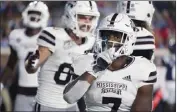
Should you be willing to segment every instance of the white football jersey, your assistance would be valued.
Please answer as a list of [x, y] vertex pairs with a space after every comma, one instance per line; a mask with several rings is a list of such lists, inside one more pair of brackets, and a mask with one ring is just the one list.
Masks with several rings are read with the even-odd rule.
[[134, 46], [134, 50], [146, 50], [155, 49], [155, 38], [152, 33], [147, 30], [146, 29], [141, 27], [137, 27], [138, 29], [138, 31], [136, 35], [137, 35], [136, 41]]
[[[73, 72], [75, 70], [74, 69], [71, 65], [77, 58], [83, 55], [85, 51], [91, 49], [95, 41], [95, 37], [90, 37], [86, 38], [85, 43], [81, 45], [77, 45], [71, 38], [63, 28], [57, 28], [49, 27], [44, 29], [38, 39], [38, 45], [48, 47], [52, 54], [48, 59], [42, 66], [39, 75], [39, 85], [36, 98], [37, 102], [42, 105], [55, 108], [66, 108], [71, 106], [73, 105], [68, 104], [63, 98], [63, 91], [65, 87], [65, 85], [69, 83], [75, 76]], [[77, 74], [80, 75], [82, 74]]]
[[133, 59], [131, 63], [129, 65], [122, 69], [117, 71], [111, 71], [107, 70], [103, 72], [99, 72], [101, 73], [99, 76], [93, 83], [89, 89], [86, 94], [86, 100], [87, 110], [90, 111], [112, 111], [110, 110], [130, 111], [132, 105], [136, 97], [137, 92], [138, 88], [142, 87], [144, 85], [154, 84], [155, 83], [157, 79], [156, 74], [156, 69], [155, 65], [145, 58], [141, 57], [132, 57]]
[[25, 29], [16, 29], [12, 31], [9, 36], [9, 44], [17, 53], [18, 58], [19, 62], [18, 64], [19, 74], [19, 78], [18, 82], [19, 86], [24, 87], [37, 87], [38, 85], [37, 76], [38, 72], [37, 72], [33, 74], [28, 74], [25, 68], [25, 61], [29, 55], [33, 53], [37, 48], [38, 47], [37, 44], [37, 39], [39, 35], [39, 33], [34, 36], [32, 36], [30, 37], [25, 34]]

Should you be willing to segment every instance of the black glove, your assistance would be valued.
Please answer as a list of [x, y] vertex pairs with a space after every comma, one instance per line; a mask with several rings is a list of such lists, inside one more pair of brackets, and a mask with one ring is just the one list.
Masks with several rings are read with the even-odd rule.
[[32, 55], [31, 54], [27, 60], [27, 64], [26, 67], [27, 72], [32, 73], [36, 72], [38, 67], [37, 67], [39, 60], [39, 52], [40, 51], [36, 50], [36, 53]]
[[94, 63], [96, 64], [93, 66], [93, 71], [96, 73], [100, 71], [102, 71], [106, 69], [108, 69], [106, 68], [110, 65], [107, 63], [108, 62], [103, 59], [104, 58], [98, 57]]

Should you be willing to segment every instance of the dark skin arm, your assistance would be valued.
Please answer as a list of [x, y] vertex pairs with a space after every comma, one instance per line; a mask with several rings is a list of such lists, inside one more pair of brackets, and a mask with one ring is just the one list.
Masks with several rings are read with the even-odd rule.
[[146, 85], [141, 87], [138, 89], [138, 91], [136, 97], [136, 99], [135, 99], [131, 109], [131, 112], [151, 112], [152, 108], [152, 99], [153, 95], [152, 97], [153, 89], [153, 85]]
[[4, 84], [5, 85], [6, 85], [11, 82], [9, 82], [10, 78], [12, 78], [13, 74], [12, 76], [13, 72], [13, 71], [17, 64], [18, 58], [17, 53], [10, 45], [10, 49], [11, 53], [8, 60], [7, 64], [3, 72], [0, 76], [0, 82]]

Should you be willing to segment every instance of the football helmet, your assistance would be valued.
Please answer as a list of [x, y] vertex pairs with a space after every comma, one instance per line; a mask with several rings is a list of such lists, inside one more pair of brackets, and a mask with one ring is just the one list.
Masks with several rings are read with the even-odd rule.
[[[95, 30], [97, 25], [100, 14], [98, 10], [97, 5], [95, 1], [70, 1], [72, 2], [67, 2], [65, 6], [64, 14], [62, 18], [63, 21], [66, 28], [68, 28], [72, 30], [74, 34], [75, 34], [79, 37], [84, 37], [88, 35], [88, 34], [92, 34]], [[81, 15], [81, 17], [84, 16], [89, 16], [93, 17], [91, 21], [91, 24], [83, 23], [85, 22], [79, 23], [79, 21], [78, 20]], [[81, 24], [85, 26], [86, 28], [87, 26], [87, 28], [83, 30], [83, 29], [79, 27], [79, 24]]]
[[131, 19], [143, 21], [147, 22], [150, 26], [151, 24], [151, 23], [155, 9], [153, 6], [152, 1], [118, 1], [117, 6], [117, 12], [120, 13], [124, 13], [128, 15]]
[[33, 28], [41, 28], [39, 27], [43, 28], [47, 26], [49, 17], [50, 16], [49, 13], [47, 5], [45, 3], [38, 1], [33, 1], [35, 2], [30, 2], [28, 6], [26, 8], [22, 13], [23, 22], [25, 26]]
[[[118, 13], [114, 13], [109, 15], [105, 18], [104, 18], [100, 24], [99, 28], [97, 30], [97, 36], [96, 43], [94, 46], [94, 52], [100, 54], [104, 55], [103, 59], [107, 60], [108, 63], [115, 59], [116, 58], [123, 55], [130, 55], [133, 51], [133, 46], [136, 40], [136, 34], [135, 30], [136, 30], [135, 26], [132, 20], [125, 14]], [[100, 53], [101, 52], [103, 53]], [[105, 59], [106, 58], [108, 59]]]

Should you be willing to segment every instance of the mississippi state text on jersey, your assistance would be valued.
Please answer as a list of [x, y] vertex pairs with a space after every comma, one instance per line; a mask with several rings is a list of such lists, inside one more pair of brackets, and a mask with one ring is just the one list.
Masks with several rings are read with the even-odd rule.
[[156, 74], [156, 69], [155, 65], [145, 58], [141, 57], [131, 57], [133, 58], [131, 63], [125, 67], [117, 71], [113, 71], [107, 70], [103, 72], [99, 72], [101, 73], [99, 77], [94, 81], [92, 85], [89, 89], [86, 94], [86, 100], [87, 110], [90, 111], [118, 111], [116, 110], [125, 111], [130, 111], [132, 105], [136, 97], [137, 92], [138, 88], [142, 87], [144, 85], [154, 84], [155, 83], [157, 79]]
[[83, 55], [85, 51], [91, 49], [95, 41], [95, 37], [89, 37], [85, 39], [85, 43], [81, 45], [77, 45], [71, 38], [63, 28], [57, 28], [49, 27], [44, 29], [38, 39], [38, 45], [48, 47], [52, 54], [44, 64], [41, 68], [39, 75], [39, 85], [36, 98], [37, 102], [42, 105], [55, 108], [67, 108], [73, 105], [68, 104], [63, 98], [63, 92], [65, 85], [71, 81], [76, 75], [72, 72], [74, 72], [74, 68], [71, 66], [74, 60], [79, 57]]
[[37, 76], [38, 72], [37, 72], [33, 74], [28, 74], [25, 68], [25, 61], [28, 57], [31, 54], [36, 50], [38, 46], [37, 45], [37, 39], [39, 35], [39, 33], [34, 36], [32, 36], [30, 37], [25, 34], [25, 29], [16, 29], [12, 31], [9, 36], [9, 44], [12, 48], [13, 49], [17, 52], [17, 54], [19, 62], [18, 66], [19, 72], [19, 80], [18, 82], [19, 86], [24, 87], [37, 87], [38, 85]]

